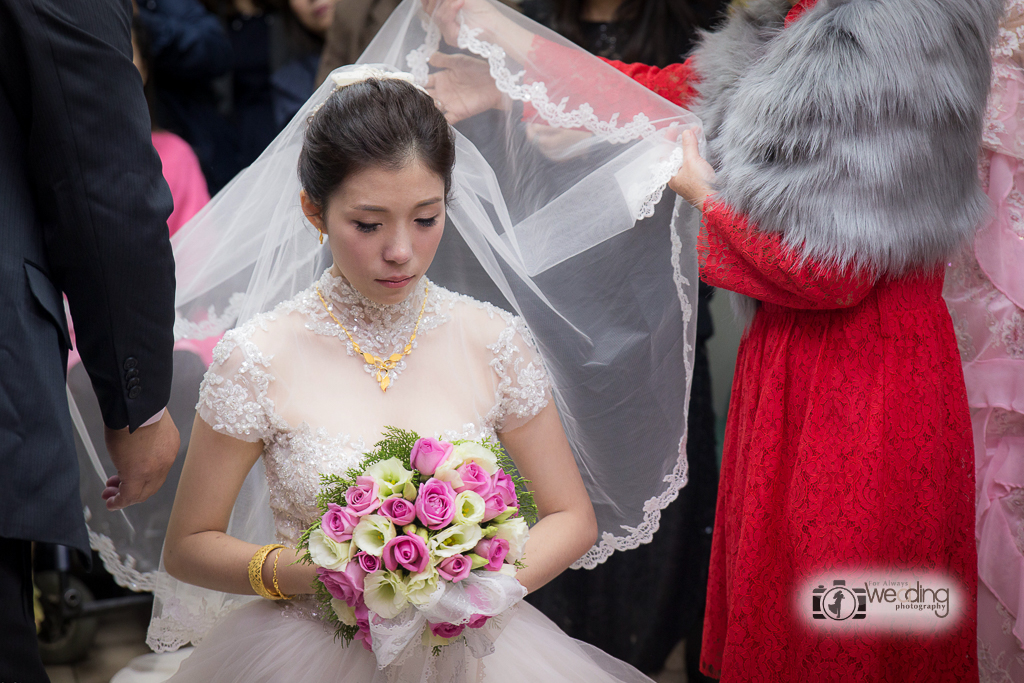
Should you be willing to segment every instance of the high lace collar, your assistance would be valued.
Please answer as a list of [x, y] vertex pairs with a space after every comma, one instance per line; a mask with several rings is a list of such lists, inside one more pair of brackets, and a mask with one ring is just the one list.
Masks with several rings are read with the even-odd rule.
[[[416, 284], [416, 290], [402, 302], [395, 304], [380, 304], [364, 296], [343, 277], [333, 275], [328, 268], [319, 279], [317, 284], [332, 312], [364, 350], [379, 356], [385, 357], [401, 349], [409, 340], [424, 302], [425, 289], [429, 287], [428, 297], [433, 300], [437, 288], [424, 277]], [[347, 341], [347, 337], [331, 319], [314, 290], [313, 297], [318, 313], [315, 318], [322, 320], [326, 317], [324, 333], [336, 335]], [[428, 300], [427, 308], [432, 307]], [[424, 311], [425, 318], [429, 311]]]

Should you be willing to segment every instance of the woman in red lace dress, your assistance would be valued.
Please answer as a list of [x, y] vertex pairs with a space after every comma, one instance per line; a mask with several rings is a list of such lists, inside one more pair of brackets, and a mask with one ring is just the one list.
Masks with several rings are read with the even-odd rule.
[[[942, 260], [974, 225], [984, 206], [974, 182], [974, 162], [988, 83], [987, 45], [1002, 3], [923, 0], [867, 2], [760, 0], [740, 9], [684, 63], [660, 69], [639, 65], [611, 64], [671, 100], [695, 110], [704, 121], [710, 166], [699, 158], [694, 137], [686, 138], [687, 162], [671, 186], [705, 213], [698, 247], [705, 281], [737, 293], [747, 327], [739, 352], [729, 411], [712, 553], [701, 669], [726, 681], [976, 681], [976, 560], [973, 530], [975, 488], [969, 415], [955, 336], [942, 297]], [[908, 578], [932, 571], [960, 589], [962, 607], [947, 631], [869, 630], [876, 605], [869, 602], [864, 622], [815, 621], [807, 584], [843, 578], [852, 586], [867, 571]]]

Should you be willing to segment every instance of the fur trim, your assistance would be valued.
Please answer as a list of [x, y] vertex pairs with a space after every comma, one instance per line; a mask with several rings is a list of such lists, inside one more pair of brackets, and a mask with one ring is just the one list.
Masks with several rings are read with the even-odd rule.
[[979, 186], [976, 165], [990, 80], [990, 49], [1004, 0], [822, 0], [789, 28], [783, 28], [789, 0], [754, 0], [735, 11], [721, 31], [705, 35], [693, 59], [702, 78], [698, 108], [709, 142], [709, 160], [716, 169], [720, 199], [751, 218], [762, 230], [783, 233], [786, 243], [809, 258], [831, 265], [873, 268], [878, 274], [898, 274], [940, 262], [971, 234], [987, 210], [987, 201]]

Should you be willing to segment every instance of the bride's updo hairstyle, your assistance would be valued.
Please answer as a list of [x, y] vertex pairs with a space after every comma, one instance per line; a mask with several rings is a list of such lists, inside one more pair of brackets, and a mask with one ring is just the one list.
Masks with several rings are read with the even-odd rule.
[[350, 175], [370, 167], [400, 169], [413, 159], [418, 159], [443, 180], [446, 202], [451, 187], [455, 153], [454, 133], [430, 96], [410, 83], [398, 79], [370, 78], [334, 91], [309, 120], [298, 162], [299, 180], [309, 199], [323, 212], [327, 207], [327, 200]]

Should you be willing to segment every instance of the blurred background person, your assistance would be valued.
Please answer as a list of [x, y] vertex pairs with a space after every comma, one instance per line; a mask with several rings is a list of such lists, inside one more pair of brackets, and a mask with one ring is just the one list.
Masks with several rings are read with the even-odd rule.
[[148, 34], [140, 18], [136, 15], [132, 24], [133, 61], [142, 78], [145, 92], [151, 115], [151, 139], [162, 163], [162, 172], [171, 192], [174, 208], [167, 221], [169, 232], [171, 236], [209, 201], [209, 192], [198, 159], [189, 144], [176, 134], [161, 128], [153, 115], [155, 92], [154, 83], [149, 77], [152, 61]]
[[271, 75], [274, 103], [274, 118], [277, 126], [282, 129], [312, 94], [316, 86], [316, 78], [325, 39], [335, 14], [335, 6], [339, 4], [339, 0], [288, 0], [285, 16], [286, 20], [286, 35], [289, 42], [290, 54], [288, 60]]
[[960, 255], [947, 268], [944, 294], [949, 307], [962, 360], [973, 429], [978, 490], [976, 525], [978, 548], [978, 660], [982, 682], [1005, 683], [1024, 682], [1024, 542], [1024, 320], [1024, 136], [1024, 61], [1020, 39], [1024, 25], [1024, 0], [1009, 0], [993, 56], [993, 82], [985, 122], [980, 168], [982, 183], [995, 210]]
[[728, 0], [523, 0], [521, 7], [523, 13], [598, 56], [626, 62], [641, 62], [657, 66], [664, 66], [681, 60], [693, 47], [699, 30], [710, 29], [728, 4]]
[[233, 62], [229, 77], [217, 81], [222, 107], [237, 135], [239, 170], [248, 166], [262, 153], [312, 91], [316, 68], [323, 46], [323, 37], [330, 23], [334, 0], [297, 0], [291, 3], [286, 0], [204, 0], [206, 7], [220, 18], [231, 43]]
[[155, 81], [153, 114], [160, 127], [176, 134], [190, 144], [199, 160], [210, 191], [214, 194], [240, 170], [237, 135], [221, 110], [215, 80], [229, 73], [233, 60], [231, 44], [219, 19], [197, 0], [138, 0], [138, 16], [147, 33], [151, 58], [149, 74]]
[[233, 60], [229, 75], [221, 78], [215, 83], [220, 101], [220, 110], [224, 111], [236, 135], [238, 170], [251, 164], [281, 130], [274, 120], [272, 90], [270, 82], [271, 73], [286, 60], [281, 0], [204, 0], [207, 9], [219, 18], [230, 43]]
[[[687, 451], [690, 482], [680, 492], [679, 498], [662, 512], [661, 526], [651, 543], [631, 552], [614, 554], [606, 563], [592, 570], [566, 572], [527, 598], [573, 637], [589, 642], [648, 673], [658, 672], [679, 640], [685, 639], [685, 664], [689, 681], [709, 680], [699, 672], [701, 637], [718, 480], [717, 446], [707, 343], [714, 332], [709, 304], [715, 290], [701, 281], [694, 369], [689, 409]], [[711, 28], [723, 14], [728, 0], [523, 0], [522, 12], [598, 56], [630, 62], [637, 61], [663, 66], [680, 60], [692, 49], [699, 30]], [[632, 588], [638, 585], [649, 587], [640, 595]]]
[[355, 63], [361, 54], [399, 3], [399, 0], [341, 0], [334, 5], [333, 18], [325, 37], [325, 42], [315, 81], [317, 86], [322, 83], [333, 70], [341, 66]]

